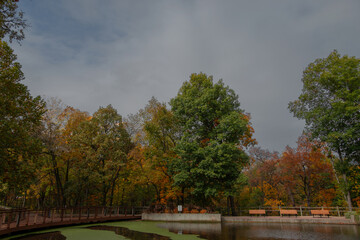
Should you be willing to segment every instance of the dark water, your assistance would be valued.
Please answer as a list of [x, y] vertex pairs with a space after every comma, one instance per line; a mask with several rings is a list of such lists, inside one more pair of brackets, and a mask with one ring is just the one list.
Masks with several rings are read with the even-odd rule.
[[[179, 235], [186, 234], [192, 234], [200, 236], [201, 239], [216, 240], [287, 240], [293, 239], [300, 240], [360, 240], [360, 226], [352, 225], [295, 224], [269, 223], [180, 223], [168, 222], [170, 223], [159, 222], [157, 226], [168, 230]], [[84, 229], [112, 231], [117, 234], [133, 240], [171, 240], [168, 237], [157, 234], [134, 231], [124, 227], [101, 225], [84, 227]], [[64, 240], [67, 238], [58, 231], [44, 233], [36, 234], [32, 234], [20, 237], [11, 238], [11, 239], [32, 240]], [[88, 239], [83, 234], [75, 238]], [[101, 240], [109, 239], [105, 237]]]
[[168, 237], [162, 236], [157, 234], [140, 232], [131, 230], [127, 229], [129, 228], [120, 227], [108, 226], [102, 225], [98, 225], [100, 226], [94, 226], [88, 227], [89, 229], [96, 230], [103, 230], [114, 231], [117, 235], [121, 235], [127, 238], [134, 240], [172, 240]]
[[66, 238], [66, 237], [62, 235], [60, 231], [56, 231], [54, 232], [50, 232], [38, 234], [32, 234], [20, 237], [11, 238], [11, 240], [65, 240]]
[[309, 224], [292, 224], [270, 223], [239, 223], [207, 224], [185, 223], [160, 223], [158, 226], [169, 229], [169, 231], [179, 234], [195, 234], [200, 236], [201, 238], [211, 240], [246, 240], [250, 239], [257, 240], [280, 240], [278, 239], [287, 240], [289, 239], [304, 240], [360, 240], [360, 227], [355, 225], [331, 225]]
[[[118, 235], [120, 235], [132, 240], [171, 240], [169, 237], [163, 236], [157, 234], [140, 232], [136, 231], [129, 230], [128, 228], [122, 227], [118, 227], [102, 225], [97, 225], [99, 226], [94, 226], [88, 227], [86, 228], [93, 230], [99, 230], [112, 231], [116, 233]], [[11, 240], [61, 240], [66, 240], [66, 237], [61, 234], [61, 232], [57, 231], [56, 232], [52, 232], [36, 234], [32, 234], [24, 236], [19, 237], [11, 238]]]

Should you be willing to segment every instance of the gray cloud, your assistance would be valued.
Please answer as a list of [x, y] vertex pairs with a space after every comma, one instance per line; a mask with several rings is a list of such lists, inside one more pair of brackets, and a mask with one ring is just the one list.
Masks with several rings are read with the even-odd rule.
[[134, 113], [145, 105], [152, 95], [166, 102], [176, 95], [183, 81], [188, 80], [190, 73], [203, 71], [217, 79], [222, 78], [238, 95], [243, 108], [252, 114], [255, 135], [261, 146], [275, 150], [282, 151], [287, 144], [294, 145], [304, 126], [303, 122], [293, 118], [287, 109], [288, 102], [297, 98], [302, 88], [301, 78], [302, 72], [309, 63], [320, 57], [326, 57], [333, 49], [337, 49], [343, 54], [360, 56], [359, 40], [360, 36], [360, 28], [359, 1], [354, 0], [288, 1], [283, 0], [265, 1], [214, 1], [210, 0], [184, 1], [130, 1], [70, 0], [54, 1], [38, 0], [36, 1], [20, 1], [20, 6], [25, 12], [32, 26], [21, 46], [14, 46], [26, 76], [26, 83], [34, 95], [58, 96], [66, 103], [85, 111], [94, 112], [100, 106], [111, 104], [123, 115]]

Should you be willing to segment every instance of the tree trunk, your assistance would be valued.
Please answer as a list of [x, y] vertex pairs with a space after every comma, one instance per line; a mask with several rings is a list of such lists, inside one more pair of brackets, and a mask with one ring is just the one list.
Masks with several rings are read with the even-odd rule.
[[24, 200], [23, 201], [22, 208], [25, 208], [26, 203], [27, 191], [25, 191]]
[[123, 186], [122, 191], [122, 193], [120, 205], [123, 206], [124, 206], [124, 195], [125, 189]]
[[115, 183], [113, 183], [111, 188], [110, 197], [110, 206], [114, 205], [113, 204], [113, 199], [114, 193]]
[[181, 203], [183, 207], [185, 203], [185, 201], [184, 195], [185, 189], [183, 186], [181, 192], [182, 192], [181, 199]]
[[289, 187], [287, 188], [288, 194], [289, 196], [293, 207], [295, 207], [295, 202], [293, 193]]
[[231, 194], [228, 198], [229, 198], [229, 200], [231, 211], [232, 216], [237, 216], [236, 210], [235, 209], [235, 205], [234, 198]]
[[[334, 172], [336, 180], [339, 186], [341, 185], [340, 182], [340, 180], [337, 172], [334, 165], [334, 161], [331, 157], [330, 159], [330, 163], [331, 161], [332, 168]], [[344, 191], [342, 190], [344, 189], [339, 188], [343, 191], [341, 191], [345, 200], [347, 200], [347, 197]]]
[[[342, 173], [345, 187], [344, 191], [345, 199], [347, 202], [349, 209], [349, 211], [352, 211], [352, 204], [350, 192], [348, 188], [348, 183], [346, 173]], [[342, 155], [342, 151], [341, 153], [340, 148], [338, 148], [338, 151], [339, 159], [342, 165], [343, 163], [344, 165], [344, 160]]]
[[306, 191], [307, 189], [306, 194], [307, 203], [308, 207], [310, 207], [312, 203], [311, 198], [310, 183], [308, 182], [306, 186]]
[[231, 215], [230, 212], [230, 200], [228, 195], [227, 200], [227, 214], [230, 215]]
[[110, 197], [110, 205], [111, 207], [113, 203], [114, 191], [116, 183], [116, 179], [117, 180], [119, 176], [120, 169], [119, 167], [113, 179], [111, 188]]
[[107, 190], [105, 181], [103, 181], [102, 196], [103, 194], [102, 199], [102, 206], [106, 206], [106, 200]]
[[54, 175], [57, 188], [57, 193], [58, 197], [57, 198], [58, 206], [60, 207], [64, 207], [66, 199], [65, 201], [64, 190], [61, 181], [59, 170], [57, 166], [56, 157], [57, 156], [53, 153], [49, 153], [51, 154], [51, 158], [52, 162]]
[[348, 185], [347, 178], [346, 174], [343, 174], [344, 183], [346, 188], [346, 199], [349, 209], [349, 211], [352, 211], [352, 204], [350, 192], [348, 189]]

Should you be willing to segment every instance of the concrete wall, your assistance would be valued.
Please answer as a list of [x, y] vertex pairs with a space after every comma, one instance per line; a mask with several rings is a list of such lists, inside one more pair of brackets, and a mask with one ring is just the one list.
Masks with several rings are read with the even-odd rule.
[[317, 224], [354, 224], [354, 222], [350, 219], [345, 219], [345, 217], [329, 217], [331, 218], [323, 217], [321, 218], [317, 217], [315, 218], [310, 216], [298, 217], [281, 217], [277, 216], [273, 217], [258, 217], [254, 216], [250, 217], [235, 217], [225, 216], [227, 217], [222, 217], [222, 222], [229, 223], [253, 223], [257, 222], [264, 223], [296, 223]]
[[142, 216], [142, 220], [158, 221], [175, 222], [221, 222], [221, 214], [190, 214], [185, 213], [181, 214], [171, 213], [143, 213]]

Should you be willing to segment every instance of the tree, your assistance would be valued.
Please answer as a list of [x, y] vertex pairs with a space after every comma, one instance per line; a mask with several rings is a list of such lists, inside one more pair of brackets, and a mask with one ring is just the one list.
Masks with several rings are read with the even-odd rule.
[[240, 107], [238, 97], [232, 89], [225, 85], [221, 79], [216, 83], [214, 83], [212, 77], [200, 72], [199, 74], [192, 74], [189, 81], [184, 82], [177, 96], [171, 100], [170, 104], [175, 117], [178, 119], [182, 133], [181, 139], [177, 143], [175, 150], [178, 156], [174, 161], [173, 166], [174, 174], [174, 182], [178, 187], [190, 189], [192, 194], [198, 202], [204, 204], [209, 202], [213, 198], [219, 197], [223, 193], [228, 196], [232, 206], [234, 206], [233, 199], [233, 187], [239, 178], [241, 170], [248, 160], [248, 157], [242, 149], [241, 142], [250, 143], [254, 141], [244, 141], [243, 137], [248, 132], [249, 120]]
[[42, 153], [47, 156], [43, 156], [43, 166], [53, 178], [53, 180], [56, 186], [55, 190], [57, 206], [62, 206], [69, 205], [69, 203], [66, 196], [68, 191], [67, 188], [69, 180], [69, 174], [74, 161], [76, 161], [74, 156], [76, 152], [69, 143], [74, 132], [81, 122], [88, 120], [89, 116], [86, 112], [82, 112], [71, 107], [63, 104], [61, 100], [54, 98], [48, 98], [46, 106], [46, 111], [43, 116], [41, 128], [39, 130], [39, 137], [42, 141], [43, 150]]
[[324, 196], [332, 197], [328, 194], [326, 194], [329, 187], [334, 187], [332, 183], [333, 181], [333, 172], [329, 161], [324, 154], [324, 150], [318, 147], [322, 144], [315, 141], [311, 142], [307, 134], [304, 134], [298, 138], [298, 145], [296, 149], [288, 147], [286, 149], [283, 153], [280, 159], [279, 166], [281, 173], [281, 182], [286, 188], [293, 205], [295, 205], [294, 197], [295, 193], [299, 196], [305, 196], [307, 206], [312, 206], [315, 199], [320, 199], [319, 194], [323, 194], [322, 199], [316, 203], [331, 203], [331, 199], [324, 199]]
[[23, 18], [24, 13], [22, 11], [18, 11], [18, 7], [16, 2], [12, 0], [0, 0], [0, 39], [3, 39], [7, 34], [11, 43], [14, 39], [18, 42], [19, 42], [24, 39], [24, 30], [27, 26], [26, 22]]
[[302, 77], [303, 87], [302, 92], [298, 99], [289, 103], [289, 110], [298, 118], [305, 119], [307, 128], [311, 131], [314, 137], [326, 142], [332, 151], [336, 154], [337, 160], [335, 164], [337, 171], [342, 177], [344, 194], [350, 209], [352, 208], [351, 195], [347, 178], [351, 164], [359, 164], [360, 154], [360, 60], [354, 57], [342, 56], [336, 51], [333, 51], [327, 58], [317, 59], [306, 68]]
[[26, 86], [20, 82], [25, 78], [21, 70], [21, 65], [16, 60], [16, 56], [11, 48], [4, 42], [0, 40], [0, 134], [0, 186], [0, 191], [7, 192], [11, 190], [19, 193], [30, 183], [31, 175], [31, 166], [30, 161], [32, 161], [40, 151], [39, 142], [34, 133], [37, 128], [40, 124], [41, 118], [44, 111], [44, 103], [40, 97], [32, 97], [29, 92]]
[[[278, 165], [279, 165], [279, 158], [277, 152], [271, 152], [266, 149], [262, 149], [259, 147], [252, 147], [249, 151], [251, 163], [248, 169], [246, 169], [245, 173], [248, 177], [249, 186], [252, 194], [258, 196], [251, 196], [257, 200], [258, 205], [276, 206], [282, 205], [283, 203], [279, 196], [283, 189], [280, 183], [280, 177]], [[257, 206], [257, 205], [253, 205], [250, 207]], [[252, 199], [250, 202], [254, 202]]]
[[39, 129], [39, 137], [42, 141], [43, 147], [43, 153], [47, 155], [47, 157], [44, 157], [44, 161], [43, 166], [50, 170], [51, 174], [53, 175], [56, 186], [56, 195], [57, 207], [64, 207], [66, 204], [66, 200], [64, 190], [64, 182], [61, 175], [62, 169], [60, 165], [61, 160], [60, 159], [62, 154], [67, 150], [67, 146], [62, 136], [62, 131], [66, 123], [63, 120], [61, 116], [65, 108], [60, 99], [50, 98], [47, 102], [46, 107], [46, 111], [43, 116], [41, 129]]
[[154, 190], [157, 204], [165, 205], [173, 203], [173, 200], [179, 198], [179, 193], [173, 183], [171, 172], [169, 168], [171, 164], [172, 160], [175, 156], [174, 148], [179, 135], [177, 121], [172, 112], [168, 110], [165, 103], [161, 103], [153, 97], [144, 108], [134, 115], [130, 115], [126, 124], [128, 130], [130, 130], [137, 145], [131, 152], [131, 163], [133, 167], [132, 171], [136, 172], [140, 171], [143, 173], [132, 175], [137, 178], [132, 180], [143, 184], [149, 186]]
[[127, 162], [128, 154], [133, 147], [130, 138], [123, 125], [122, 118], [112, 106], [108, 105], [106, 108], [101, 107], [94, 114], [90, 121], [82, 122], [79, 127], [75, 132], [72, 141], [74, 147], [78, 149], [86, 159], [87, 165], [96, 176], [101, 196], [101, 203], [104, 207], [107, 204], [112, 205], [116, 186], [118, 180], [121, 175], [121, 171]]

